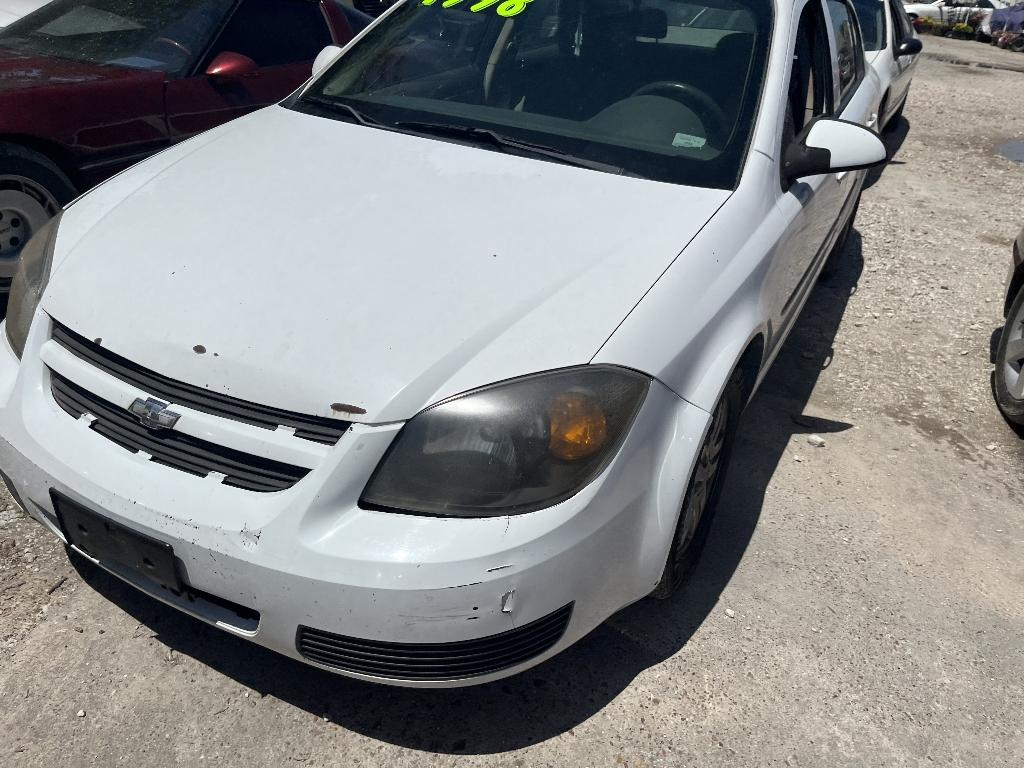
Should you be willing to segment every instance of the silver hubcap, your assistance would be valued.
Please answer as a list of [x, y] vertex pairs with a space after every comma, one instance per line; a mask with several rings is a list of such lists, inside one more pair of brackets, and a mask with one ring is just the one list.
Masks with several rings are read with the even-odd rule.
[[0, 174], [0, 258], [12, 258], [19, 254], [27, 241], [60, 209], [55, 198], [43, 186], [23, 176]]
[[685, 550], [696, 533], [711, 497], [720, 468], [722, 451], [724, 447], [729, 417], [728, 403], [723, 399], [714, 412], [712, 424], [698, 458], [693, 477], [693, 484], [685, 512], [681, 552]]
[[1002, 373], [1007, 390], [1014, 399], [1024, 399], [1024, 376], [1021, 371], [1024, 366], [1024, 304], [1008, 324], [1003, 332], [1009, 335], [1002, 361]]

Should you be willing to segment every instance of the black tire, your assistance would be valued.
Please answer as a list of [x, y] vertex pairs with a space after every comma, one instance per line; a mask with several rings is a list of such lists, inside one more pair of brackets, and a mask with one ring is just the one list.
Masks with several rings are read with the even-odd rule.
[[891, 132], [899, 122], [902, 117], [906, 103], [907, 98], [906, 95], [897, 110], [890, 118], [883, 128], [883, 132]]
[[[44, 155], [17, 144], [0, 141], [0, 191], [6, 192], [8, 198], [14, 193], [14, 201], [5, 204], [5, 210], [0, 210], [0, 215], [7, 221], [0, 220], [0, 253], [7, 257], [16, 255], [35, 231], [64, 205], [76, 196], [77, 192], [71, 181], [57, 165]], [[17, 222], [17, 226], [11, 226], [12, 221]]]
[[1024, 344], [1024, 286], [1022, 286], [1012, 303], [996, 349], [995, 368], [993, 375], [993, 389], [996, 402], [1000, 411], [1009, 422], [1020, 427], [1024, 427], [1024, 394], [1019, 388], [1015, 391], [1011, 389], [1013, 378], [1024, 381], [1024, 354], [1017, 356]]
[[844, 225], [841, 233], [832, 248], [823, 265], [818, 277], [819, 281], [828, 280], [835, 274], [838, 264], [839, 259], [849, 240], [857, 214], [859, 210], [860, 197], [861, 193], [858, 193], [858, 198], [850, 215], [847, 221]]
[[[716, 408], [700, 451], [684, 498], [667, 560], [661, 578], [650, 596], [662, 600], [667, 599], [683, 585], [692, 572], [703, 550], [724, 483], [742, 408], [743, 379], [741, 371], [737, 370], [731, 378]], [[718, 459], [710, 477], [707, 473], [709, 457]], [[714, 447], [719, 434], [721, 438], [716, 454]], [[702, 510], [697, 506], [703, 501]]]
[[877, 114], [878, 126], [878, 132], [880, 133], [884, 132], [886, 125], [883, 121], [885, 113], [888, 108], [889, 93], [887, 91], [882, 99]]

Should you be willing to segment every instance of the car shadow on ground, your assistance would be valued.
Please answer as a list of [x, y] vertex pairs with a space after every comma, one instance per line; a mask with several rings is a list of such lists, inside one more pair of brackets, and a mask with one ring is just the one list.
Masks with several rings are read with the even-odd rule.
[[911, 126], [906, 117], [902, 116], [898, 117], [879, 135], [886, 147], [889, 161], [883, 165], [870, 169], [865, 178], [863, 189], [867, 189], [873, 186], [879, 179], [888, 165], [896, 165], [903, 163], [895, 158], [907, 137]]
[[725, 491], [703, 556], [686, 588], [666, 603], [646, 599], [620, 612], [570, 649], [534, 669], [512, 678], [478, 687], [440, 690], [419, 690], [373, 685], [326, 673], [262, 649], [181, 614], [149, 598], [77, 557], [75, 565], [86, 582], [151, 630], [160, 642], [209, 666], [245, 686], [365, 736], [409, 748], [441, 753], [489, 754], [526, 747], [570, 730], [605, 708], [642, 672], [676, 654], [710, 615], [743, 556], [757, 524], [767, 485], [795, 433], [840, 431], [851, 425], [802, 414], [821, 371], [832, 362], [834, 337], [862, 270], [861, 237], [855, 229], [827, 279], [818, 283], [777, 362], [744, 416]]

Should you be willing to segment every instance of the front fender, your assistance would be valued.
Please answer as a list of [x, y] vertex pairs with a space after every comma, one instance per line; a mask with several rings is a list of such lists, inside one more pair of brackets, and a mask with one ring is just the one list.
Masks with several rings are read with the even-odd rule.
[[710, 413], [751, 341], [760, 336], [769, 340], [770, 297], [764, 295], [779, 224], [773, 196], [779, 191], [771, 186], [773, 166], [768, 158], [756, 153], [750, 163], [757, 166], [751, 183], [740, 187], [686, 248], [596, 354], [593, 363], [615, 363], [646, 372], [666, 384], [682, 398]]

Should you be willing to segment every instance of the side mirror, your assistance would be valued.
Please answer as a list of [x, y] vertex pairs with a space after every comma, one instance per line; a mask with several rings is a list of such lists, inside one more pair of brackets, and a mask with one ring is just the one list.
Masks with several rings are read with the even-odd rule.
[[923, 50], [923, 45], [920, 39], [916, 38], [911, 38], [901, 42], [897, 49], [897, 56], [905, 56], [918, 54]]
[[830, 172], [841, 172], [871, 168], [887, 161], [887, 149], [876, 133], [856, 123], [828, 118], [818, 118], [810, 122], [785, 151], [783, 161], [783, 176], [787, 181]]
[[205, 74], [210, 77], [227, 80], [239, 79], [257, 74], [260, 68], [255, 61], [244, 55], [230, 51], [226, 51], [218, 54], [212, 61], [206, 70]]
[[339, 46], [333, 45], [328, 45], [317, 55], [313, 63], [312, 72], [314, 76], [327, 67], [342, 50]]

